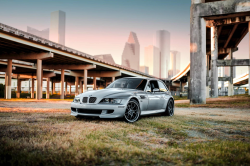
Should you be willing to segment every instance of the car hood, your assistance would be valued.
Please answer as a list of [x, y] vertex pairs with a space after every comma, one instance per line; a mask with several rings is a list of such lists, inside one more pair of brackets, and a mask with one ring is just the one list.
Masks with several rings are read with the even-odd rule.
[[131, 89], [127, 89], [113, 88], [109, 88], [111, 89], [106, 89], [98, 90], [88, 91], [81, 94], [81, 97], [98, 97], [96, 98], [101, 99], [107, 97], [111, 95], [119, 94], [126, 95], [131, 94], [138, 91], [139, 90]]

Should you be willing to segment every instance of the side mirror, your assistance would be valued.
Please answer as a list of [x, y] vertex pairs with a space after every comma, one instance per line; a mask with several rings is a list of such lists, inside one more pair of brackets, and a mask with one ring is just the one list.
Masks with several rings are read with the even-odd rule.
[[161, 91], [157, 88], [155, 88], [154, 87], [153, 92], [159, 92]]

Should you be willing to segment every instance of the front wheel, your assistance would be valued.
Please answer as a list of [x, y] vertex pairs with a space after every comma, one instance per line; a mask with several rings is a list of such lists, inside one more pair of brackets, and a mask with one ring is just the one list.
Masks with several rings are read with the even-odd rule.
[[140, 116], [140, 109], [139, 104], [136, 100], [132, 99], [128, 102], [125, 112], [124, 117], [124, 118], [126, 122], [131, 123], [132, 123], [138, 120]]
[[168, 116], [173, 116], [174, 114], [174, 101], [171, 99], [169, 99], [165, 112], [165, 115]]

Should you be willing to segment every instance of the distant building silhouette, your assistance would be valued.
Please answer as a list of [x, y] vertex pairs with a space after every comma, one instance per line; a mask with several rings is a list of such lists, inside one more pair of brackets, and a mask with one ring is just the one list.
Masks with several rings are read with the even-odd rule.
[[144, 64], [149, 67], [149, 74], [154, 76], [156, 77], [160, 77], [160, 65], [159, 67], [160, 61], [160, 52], [159, 48], [156, 47], [152, 45], [149, 45], [151, 46], [145, 47], [145, 55], [144, 60], [145, 60]]
[[40, 31], [34, 28], [27, 26], [27, 32], [34, 35], [44, 38], [49, 40], [49, 28], [45, 29]]
[[52, 12], [51, 14], [50, 31], [50, 40], [51, 40], [55, 42], [60, 44], [65, 45], [65, 31], [66, 17], [66, 13], [62, 11], [59, 10], [59, 11]]
[[149, 74], [149, 67], [147, 66], [140, 66], [140, 71], [144, 73]]
[[140, 67], [140, 45], [137, 36], [134, 32], [130, 32], [130, 34], [128, 40], [125, 45], [122, 55], [122, 65], [139, 71]]
[[157, 32], [156, 30], [155, 46], [159, 48], [161, 57], [160, 60], [160, 77], [163, 78], [169, 78], [168, 73], [170, 57], [170, 33], [168, 31], [164, 30], [158, 30]]
[[115, 64], [115, 62], [111, 54], [104, 54], [100, 55], [94, 55], [94, 57], [98, 58], [110, 63]]
[[169, 78], [173, 77], [174, 76], [180, 72], [180, 60], [181, 60], [180, 56], [180, 52], [176, 51], [171, 51], [170, 54], [169, 68], [168, 72]]

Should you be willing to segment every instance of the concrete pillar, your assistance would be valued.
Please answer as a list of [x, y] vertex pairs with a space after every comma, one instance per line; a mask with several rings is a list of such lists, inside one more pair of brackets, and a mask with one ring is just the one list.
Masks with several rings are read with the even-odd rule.
[[218, 45], [217, 26], [213, 26], [212, 28], [211, 26], [211, 61], [212, 59], [211, 64], [211, 97], [213, 98], [217, 98], [218, 96], [218, 67], [216, 66], [216, 62], [218, 58]]
[[[250, 95], [250, 67], [249, 65], [248, 70], [249, 77], [248, 80], [248, 95]], [[250, 33], [249, 34], [249, 50], [250, 48]], [[249, 25], [249, 29], [248, 27], [249, 31], [250, 32], [250, 21], [248, 25]], [[250, 50], [249, 52], [249, 60], [250, 58]]]
[[[210, 60], [209, 55], [206, 55], [206, 76], [208, 79], [209, 75], [209, 66], [210, 62], [209, 64]], [[206, 98], [209, 98], [210, 97], [209, 92], [209, 81], [206, 80]]]
[[7, 85], [6, 87], [7, 83], [7, 76], [5, 72], [5, 81], [4, 94], [4, 99], [6, 99], [6, 89]]
[[93, 90], [94, 90], [98, 89], [96, 87], [96, 77], [94, 77], [93, 80], [93, 87], [94, 85]]
[[36, 75], [37, 74], [36, 89], [36, 99], [38, 100], [42, 99], [41, 98], [42, 89], [41, 91], [42, 76], [42, 60], [38, 59], [37, 60], [37, 71]]
[[[188, 81], [188, 99], [190, 99], [190, 74], [189, 72], [187, 77]], [[170, 88], [169, 87], [169, 89], [170, 89]]]
[[20, 80], [19, 76], [17, 76], [17, 85], [16, 98], [20, 98], [21, 88], [21, 78]]
[[83, 93], [83, 81], [80, 81], [80, 93]]
[[11, 99], [11, 85], [12, 71], [12, 60], [10, 59], [8, 59], [7, 67], [6, 72], [5, 83], [6, 81], [5, 88], [6, 86], [5, 90], [6, 88], [5, 93], [6, 93], [5, 95], [6, 99]]
[[[228, 81], [228, 96], [233, 96], [234, 95], [233, 82], [233, 73], [234, 67], [231, 66], [230, 69], [230, 81]], [[232, 60], [233, 58], [233, 54], [232, 49], [230, 49], [229, 54], [229, 59]]]
[[29, 80], [29, 84], [28, 93], [32, 92], [30, 90], [31, 87], [30, 86], [30, 78]]
[[115, 80], [115, 77], [112, 77], [112, 82], [116, 81]]
[[42, 68], [41, 75], [41, 100], [43, 97], [43, 70]]
[[64, 99], [64, 69], [61, 69], [61, 83], [60, 81], [61, 85], [60, 96], [60, 99]]
[[67, 82], [65, 82], [65, 96], [67, 93]]
[[78, 94], [78, 89], [79, 77], [75, 77], [75, 95], [76, 97], [79, 93]]
[[46, 91], [46, 99], [49, 99], [50, 97], [50, 78], [47, 78], [47, 82]]
[[85, 69], [84, 72], [84, 92], [87, 91], [87, 80], [88, 70]]
[[55, 94], [55, 82], [53, 82], [53, 83], [52, 87], [53, 85], [52, 94]]
[[206, 23], [204, 19], [204, 18], [199, 17], [198, 12], [200, 12], [196, 10], [195, 5], [192, 4], [191, 9], [191, 14], [190, 19], [192, 23], [190, 25], [190, 80], [190, 104], [206, 104]]
[[180, 88], [179, 86], [180, 92], [182, 92], [182, 88], [183, 84], [180, 80]]
[[34, 84], [35, 86], [34, 82], [34, 78], [32, 78], [31, 81], [31, 98], [34, 99]]
[[71, 84], [69, 87], [69, 94], [71, 94]]

